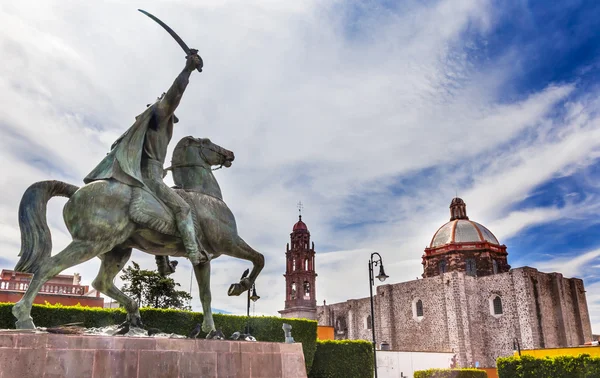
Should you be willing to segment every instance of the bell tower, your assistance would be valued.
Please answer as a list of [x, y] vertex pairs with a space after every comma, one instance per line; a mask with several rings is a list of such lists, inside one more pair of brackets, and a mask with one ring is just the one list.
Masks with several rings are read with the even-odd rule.
[[[284, 275], [286, 283], [286, 296], [284, 309], [279, 311], [282, 317], [287, 318], [304, 318], [312, 320], [316, 320], [316, 287], [315, 258], [314, 243], [310, 243], [310, 233], [306, 225], [302, 220], [302, 216], [300, 212], [299, 220], [293, 227], [292, 233], [290, 235], [291, 240], [286, 247], [286, 272]], [[299, 210], [302, 211], [302, 206], [299, 202]]]

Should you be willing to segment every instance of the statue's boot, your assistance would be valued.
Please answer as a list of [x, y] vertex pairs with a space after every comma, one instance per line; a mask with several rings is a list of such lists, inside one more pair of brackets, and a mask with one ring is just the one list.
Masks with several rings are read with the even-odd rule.
[[179, 214], [176, 216], [177, 226], [185, 248], [189, 258], [193, 265], [198, 265], [209, 261], [208, 254], [207, 252], [200, 242], [196, 237], [195, 231], [192, 218], [191, 213], [186, 214], [188, 215]]
[[159, 274], [160, 274], [165, 277], [175, 272], [175, 266], [170, 263], [169, 258], [168, 256], [158, 255], [155, 258], [156, 263]]

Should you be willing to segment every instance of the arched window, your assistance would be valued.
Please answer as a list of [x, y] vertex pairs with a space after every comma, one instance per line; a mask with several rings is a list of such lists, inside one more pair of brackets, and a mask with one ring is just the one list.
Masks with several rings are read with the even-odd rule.
[[294, 281], [291, 286], [291, 290], [290, 299], [292, 299], [292, 300], [296, 298], [296, 285]]
[[366, 320], [366, 329], [372, 329], [372, 320], [371, 315], [367, 315]]
[[306, 259], [304, 260], [305, 266], [305, 270], [307, 271], [309, 270], [308, 265], [309, 267], [308, 259]]
[[421, 300], [420, 299], [416, 302], [415, 307], [416, 305], [416, 316], [419, 317], [423, 317], [423, 304]]
[[294, 259], [292, 259], [292, 270], [295, 271], [296, 269], [296, 260]]
[[503, 314], [502, 301], [500, 297], [498, 296], [496, 296], [493, 300], [493, 307], [494, 315], [499, 315]]
[[446, 272], [447, 272], [447, 263], [445, 259], [439, 262], [439, 273], [442, 274]]
[[497, 260], [492, 260], [492, 262], [493, 274], [497, 274], [498, 272], [498, 264]]
[[476, 276], [477, 271], [475, 259], [471, 258], [467, 259], [466, 260], [466, 271], [467, 275], [474, 276]]
[[310, 299], [310, 283], [307, 281], [305, 281], [304, 284], [304, 295], [305, 299]]

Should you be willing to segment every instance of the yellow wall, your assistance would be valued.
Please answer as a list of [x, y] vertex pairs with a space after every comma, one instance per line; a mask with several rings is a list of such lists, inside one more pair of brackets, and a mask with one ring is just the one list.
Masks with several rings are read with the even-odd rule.
[[[588, 346], [584, 347], [557, 348], [542, 349], [521, 350], [521, 355], [527, 355], [532, 356], [537, 358], [541, 358], [559, 356], [577, 356], [581, 354], [588, 354], [595, 357], [600, 357], [600, 346]], [[514, 356], [518, 356], [518, 352], [514, 352]]]
[[334, 327], [328, 326], [318, 326], [317, 329], [317, 339], [320, 340], [334, 340]]

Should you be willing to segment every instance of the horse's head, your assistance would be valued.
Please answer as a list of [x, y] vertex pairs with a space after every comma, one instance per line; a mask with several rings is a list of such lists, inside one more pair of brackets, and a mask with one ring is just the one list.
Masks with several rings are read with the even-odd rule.
[[234, 153], [213, 143], [207, 138], [194, 138], [189, 136], [181, 139], [177, 144], [174, 150], [172, 160], [172, 166], [166, 170], [173, 170], [173, 179], [176, 186], [181, 188], [188, 189], [194, 188], [221, 199], [221, 193], [217, 182], [212, 172], [212, 166], [221, 166], [230, 167], [234, 158]]
[[172, 164], [172, 168], [185, 167], [201, 167], [209, 169], [213, 166], [221, 166], [230, 167], [234, 158], [234, 153], [222, 147], [215, 144], [208, 138], [195, 138], [188, 136], [180, 140], [176, 146], [173, 153]]
[[206, 138], [197, 138], [196, 140], [198, 144], [200, 156], [203, 161], [210, 166], [214, 166], [218, 165], [228, 167], [230, 167], [235, 157], [233, 152], [213, 143], [210, 139]]

